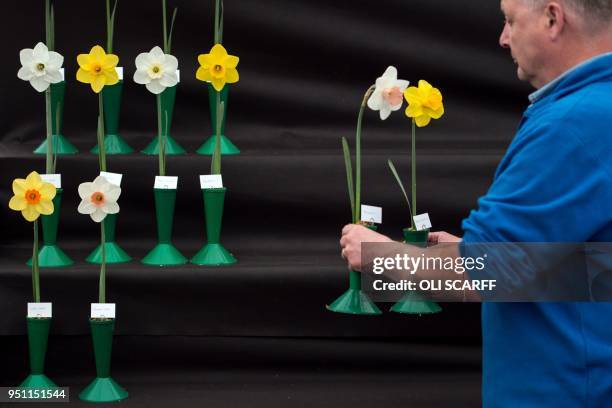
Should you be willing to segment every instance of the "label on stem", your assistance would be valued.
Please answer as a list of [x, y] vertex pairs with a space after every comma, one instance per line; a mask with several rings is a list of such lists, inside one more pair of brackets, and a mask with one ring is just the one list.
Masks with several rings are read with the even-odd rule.
[[118, 75], [119, 80], [123, 80], [123, 67], [115, 67], [115, 69]]
[[178, 180], [178, 176], [157, 176], [155, 177], [155, 181], [154, 188], [157, 189], [177, 189]]
[[59, 70], [62, 78], [62, 81], [65, 81], [65, 70], [64, 68], [60, 68]]
[[373, 206], [365, 205], [361, 205], [361, 221], [371, 223], [382, 224], [382, 208]]
[[49, 183], [53, 185], [57, 188], [61, 188], [61, 174], [41, 174], [40, 176], [42, 180], [43, 181]]
[[52, 318], [52, 303], [27, 303], [27, 317], [32, 318]]
[[424, 213], [424, 214], [417, 215], [413, 217], [413, 218], [417, 232], [418, 231], [429, 229], [432, 227], [432, 226], [428, 213]]
[[200, 175], [200, 181], [201, 189], [206, 189], [223, 188], [222, 176], [219, 174], [217, 175]]
[[100, 172], [100, 176], [104, 177], [108, 182], [115, 185], [120, 187], [121, 186], [122, 178], [122, 174], [116, 173], [104, 172]]
[[116, 308], [114, 303], [91, 303], [91, 318], [110, 318], [114, 319], [115, 317]]
[[176, 73], [177, 75], [177, 82], [180, 83], [180, 70], [177, 69]]

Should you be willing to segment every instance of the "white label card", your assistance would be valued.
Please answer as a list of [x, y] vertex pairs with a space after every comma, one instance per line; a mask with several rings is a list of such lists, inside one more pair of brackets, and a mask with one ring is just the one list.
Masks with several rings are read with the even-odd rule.
[[201, 189], [206, 189], [223, 188], [222, 176], [220, 175], [200, 175], [200, 179]]
[[100, 172], [100, 176], [104, 177], [108, 182], [115, 185], [120, 187], [121, 186], [122, 178], [122, 174], [106, 172]]
[[180, 70], [177, 69], [176, 74], [177, 72], [177, 79], [180, 84]]
[[34, 318], [52, 318], [52, 303], [27, 303], [27, 313], [28, 313], [27, 317]]
[[155, 177], [155, 181], [154, 188], [157, 189], [177, 189], [178, 179], [178, 177], [174, 176], [157, 176]]
[[119, 80], [123, 80], [124, 73], [123, 72], [123, 67], [116, 67], [115, 69], [118, 75]]
[[382, 208], [378, 207], [365, 205], [361, 205], [361, 221], [371, 223], [382, 224]]
[[53, 185], [57, 188], [61, 188], [61, 174], [41, 174], [40, 176], [43, 181], [49, 183]]
[[418, 231], [424, 230], [432, 228], [432, 226], [428, 213], [424, 213], [424, 214], [417, 215], [413, 217], [414, 222], [417, 230]]
[[65, 72], [64, 68], [60, 68], [59, 70], [61, 74], [62, 80], [63, 81], [65, 81]]
[[104, 304], [96, 303], [91, 303], [91, 318], [115, 318], [116, 305], [113, 303], [102, 303]]

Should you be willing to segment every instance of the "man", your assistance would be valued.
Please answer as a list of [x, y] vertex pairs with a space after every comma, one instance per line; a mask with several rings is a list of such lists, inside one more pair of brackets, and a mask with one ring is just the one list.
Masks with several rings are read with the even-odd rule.
[[[530, 96], [531, 105], [526, 109], [516, 135], [496, 172], [494, 180], [487, 194], [479, 200], [479, 206], [463, 222], [463, 244], [449, 246], [442, 255], [459, 256], [464, 245], [474, 242], [612, 242], [612, 0], [502, 0], [500, 4], [506, 20], [499, 42], [502, 47], [509, 49], [516, 65], [519, 79], [527, 81], [538, 90]], [[612, 303], [484, 303], [482, 315], [483, 333], [483, 402], [485, 407], [612, 407]], [[388, 242], [388, 238], [357, 225], [344, 227], [341, 241], [342, 253], [351, 268], [361, 269], [361, 242]], [[430, 242], [460, 242], [460, 238], [444, 233], [431, 233]]]

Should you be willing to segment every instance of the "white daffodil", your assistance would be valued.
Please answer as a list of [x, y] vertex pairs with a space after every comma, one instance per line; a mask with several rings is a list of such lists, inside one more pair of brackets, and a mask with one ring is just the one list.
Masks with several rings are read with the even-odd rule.
[[47, 46], [44, 43], [40, 42], [32, 49], [27, 48], [20, 51], [20, 61], [22, 65], [17, 75], [21, 80], [29, 81], [33, 88], [40, 92], [46, 91], [50, 84], [62, 82], [62, 75], [59, 69], [63, 66], [64, 57], [60, 54], [56, 52], [48, 50]]
[[178, 82], [177, 70], [178, 66], [178, 62], [177, 58], [169, 54], [165, 54], [160, 47], [156, 46], [147, 53], [142, 53], [138, 55], [135, 61], [137, 70], [134, 75], [134, 81], [139, 84], [144, 84], [148, 90], [154, 94], [159, 94], [169, 87], [175, 86]]
[[381, 77], [377, 78], [375, 85], [375, 89], [368, 100], [367, 104], [370, 109], [380, 112], [381, 121], [387, 119], [392, 111], [396, 111], [401, 108], [403, 101], [403, 93], [409, 85], [409, 81], [397, 79], [397, 70], [394, 66], [389, 66]]
[[93, 182], [86, 182], [79, 185], [78, 190], [81, 201], [78, 208], [78, 212], [82, 214], [86, 214], [91, 216], [92, 220], [98, 223], [104, 220], [108, 214], [115, 214], [119, 212], [119, 207], [117, 201], [121, 193], [121, 188], [109, 182], [102, 176], [98, 176]]

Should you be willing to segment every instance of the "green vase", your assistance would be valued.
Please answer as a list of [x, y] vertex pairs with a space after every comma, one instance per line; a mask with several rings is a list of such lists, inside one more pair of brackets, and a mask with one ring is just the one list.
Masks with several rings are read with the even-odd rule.
[[[102, 90], [104, 117], [105, 134], [104, 139], [105, 151], [107, 155], [120, 155], [133, 153], [134, 149], [128, 145], [126, 141], [119, 135], [119, 125], [123, 80], [120, 80], [117, 84], [104, 86]], [[91, 153], [98, 154], [98, 147], [96, 144], [90, 151]]]
[[[103, 221], [105, 224], [105, 255], [107, 264], [113, 264], [130, 262], [132, 259], [115, 241], [116, 233], [116, 223], [118, 214], [108, 214]], [[102, 260], [102, 246], [98, 244], [98, 247], [92, 251], [86, 259], [87, 262], [97, 264], [101, 264]]]
[[[53, 199], [54, 211], [51, 215], [45, 215], [41, 216], [42, 229], [43, 233], [43, 246], [39, 249], [38, 258], [40, 267], [61, 267], [73, 265], [73, 260], [69, 257], [64, 252], [56, 243], [60, 216], [61, 202], [63, 189], [57, 189], [55, 198]], [[32, 259], [27, 260], [27, 265], [32, 266]]]
[[111, 376], [111, 360], [113, 335], [115, 323], [114, 319], [99, 320], [95, 319], [90, 319], [90, 325], [93, 343], [96, 368], [96, 378], [79, 394], [79, 398], [84, 401], [97, 403], [121, 401], [128, 397], [128, 392], [117, 383]]
[[158, 266], [182, 265], [187, 263], [188, 259], [182, 255], [176, 247], [171, 243], [176, 194], [176, 189], [154, 189], [158, 240], [158, 244], [141, 260], [143, 264]]
[[[63, 122], [65, 87], [66, 83], [63, 81], [58, 83], [50, 85], [51, 95], [52, 134], [52, 151], [54, 154], [57, 149], [57, 155], [66, 155], [78, 153], [78, 149], [67, 139], [61, 133]], [[34, 153], [43, 155], [47, 153], [47, 141], [46, 138], [39, 147], [34, 150]], [[58, 105], [60, 110], [59, 115], [59, 128], [58, 123], [57, 111]]]
[[222, 265], [229, 265], [237, 262], [236, 258], [220, 244], [220, 236], [226, 187], [221, 188], [209, 189], [202, 189], [203, 194], [205, 213], [207, 242], [191, 260], [191, 263], [199, 265], [217, 266]]
[[[417, 293], [412, 291], [410, 291], [397, 302], [393, 305], [390, 311], [405, 314], [431, 314], [440, 312], [442, 309], [437, 303], [425, 300]], [[415, 231], [408, 228], [403, 229], [404, 242], [412, 244], [423, 248], [427, 247], [429, 230]]]
[[27, 388], [47, 389], [54, 388], [58, 386], [44, 374], [45, 359], [46, 355], [49, 332], [52, 318], [27, 318], [27, 328], [30, 364], [30, 375], [18, 387]]
[[[209, 107], [210, 105], [211, 124], [213, 131], [213, 135], [206, 140], [198, 149], [195, 153], [202, 155], [212, 155], [214, 151], [216, 141], [215, 134], [217, 127], [217, 115], [216, 96], [218, 92], [214, 89], [212, 85], [208, 83]], [[228, 98], [229, 84], [226, 84], [221, 92], [221, 100], [224, 104], [225, 108], [221, 125], [221, 155], [236, 155], [240, 153], [240, 150], [232, 143], [230, 139], [225, 136], [225, 127], [228, 108]]]
[[[177, 141], [171, 136], [170, 132], [176, 95], [177, 86], [167, 88], [160, 94], [161, 104], [161, 113], [162, 130], [168, 129], [165, 142], [165, 151], [167, 155], [181, 155], [186, 153], [185, 149], [179, 145]], [[140, 152], [147, 155], [155, 155], [159, 153], [159, 139], [156, 135], [143, 151]], [[166, 125], [166, 117], [164, 112], [167, 112], [168, 122]]]
[[[333, 312], [356, 315], [382, 315], [381, 311], [371, 299], [362, 291], [361, 272], [355, 271], [349, 271], [349, 289], [332, 303], [326, 306], [327, 309]], [[376, 230], [377, 226], [368, 226], [369, 229]]]

